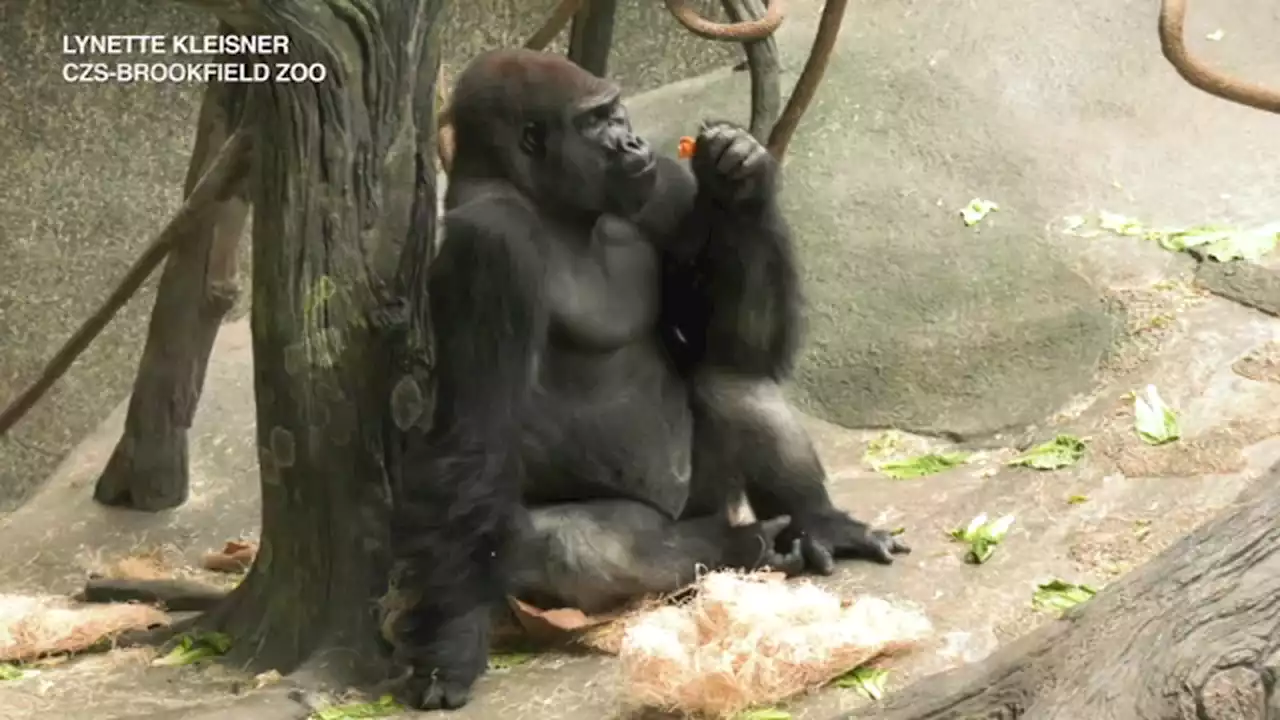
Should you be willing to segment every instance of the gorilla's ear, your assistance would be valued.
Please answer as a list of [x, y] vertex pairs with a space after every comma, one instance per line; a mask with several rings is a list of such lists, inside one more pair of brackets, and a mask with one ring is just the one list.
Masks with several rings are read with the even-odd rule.
[[519, 146], [523, 153], [533, 158], [540, 159], [544, 157], [546, 152], [546, 129], [543, 123], [532, 121], [524, 124], [521, 131]]

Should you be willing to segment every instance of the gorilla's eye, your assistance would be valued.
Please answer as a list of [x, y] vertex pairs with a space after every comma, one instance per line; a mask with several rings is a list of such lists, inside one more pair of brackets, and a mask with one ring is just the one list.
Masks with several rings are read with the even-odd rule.
[[528, 122], [523, 126], [520, 141], [520, 147], [523, 152], [528, 155], [538, 157], [542, 156], [545, 150], [545, 129], [540, 123], [534, 122]]

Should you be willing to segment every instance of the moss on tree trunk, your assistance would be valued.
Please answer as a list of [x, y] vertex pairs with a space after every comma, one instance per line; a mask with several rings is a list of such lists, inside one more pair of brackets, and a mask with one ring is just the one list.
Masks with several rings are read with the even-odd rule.
[[[262, 497], [261, 551], [244, 582], [201, 623], [229, 634], [234, 642], [230, 662], [285, 672], [311, 671], [326, 681], [342, 684], [376, 681], [383, 670], [376, 601], [384, 592], [387, 574], [387, 521], [403, 425], [420, 417], [425, 401], [425, 273], [435, 233], [434, 97], [438, 63], [437, 22], [445, 0], [272, 0], [256, 3], [192, 0], [192, 4], [211, 10], [240, 34], [285, 34], [291, 39], [289, 56], [258, 58], [264, 62], [318, 63], [328, 70], [328, 79], [319, 83], [249, 85], [246, 120], [255, 137], [255, 168], [249, 184], [253, 215], [253, 342]], [[393, 387], [402, 399], [395, 415], [391, 400]]]
[[1280, 697], [1275, 690], [1280, 669], [1280, 469], [1279, 465], [1257, 481], [1229, 509], [1060, 619], [1005, 647], [982, 662], [928, 678], [890, 696], [886, 705], [847, 716], [880, 720], [988, 720], [1022, 718], [1036, 720], [1248, 720], [1280, 717]]

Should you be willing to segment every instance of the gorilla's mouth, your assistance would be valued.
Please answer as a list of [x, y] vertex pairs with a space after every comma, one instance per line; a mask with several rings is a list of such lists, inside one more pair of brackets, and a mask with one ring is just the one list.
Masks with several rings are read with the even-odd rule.
[[641, 179], [656, 169], [657, 161], [656, 155], [652, 153], [648, 153], [642, 156], [631, 155], [626, 158], [623, 163], [623, 171], [629, 179]]

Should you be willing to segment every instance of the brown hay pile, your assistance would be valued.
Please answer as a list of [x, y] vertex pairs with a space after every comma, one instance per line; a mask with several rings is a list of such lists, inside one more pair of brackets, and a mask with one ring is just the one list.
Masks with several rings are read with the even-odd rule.
[[143, 629], [169, 624], [170, 620], [167, 614], [153, 607], [135, 604], [77, 605], [67, 598], [59, 596], [33, 596], [0, 594], [0, 662], [29, 662], [45, 656], [81, 652], [126, 631]]
[[170, 579], [173, 574], [161, 557], [156, 553], [152, 554], [124, 557], [106, 566], [100, 574], [105, 577], [144, 580], [157, 580]]
[[727, 717], [755, 705], [771, 704], [815, 688], [883, 654], [907, 648], [924, 639], [932, 630], [928, 619], [918, 612], [893, 606], [885, 600], [863, 596], [850, 603], [806, 581], [788, 583], [772, 573], [749, 575], [718, 571], [702, 577], [692, 600], [682, 605], [660, 607], [635, 616], [627, 625], [619, 650], [623, 704], [630, 710], [652, 709]]

